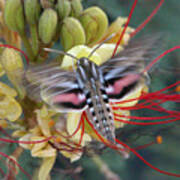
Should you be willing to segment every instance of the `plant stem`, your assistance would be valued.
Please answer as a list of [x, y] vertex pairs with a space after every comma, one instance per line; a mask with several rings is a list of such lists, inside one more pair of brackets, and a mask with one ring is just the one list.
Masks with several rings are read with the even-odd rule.
[[35, 57], [30, 44], [28, 38], [24, 35], [20, 35], [25, 47], [27, 51], [28, 57], [31, 61], [35, 61], [34, 60]]
[[32, 41], [32, 49], [35, 56], [37, 56], [39, 49], [38, 33], [37, 29], [37, 25], [35, 24], [31, 25], [30, 24], [30, 29]]
[[110, 170], [107, 164], [97, 155], [93, 154], [92, 157], [93, 162], [97, 165], [100, 171], [105, 177], [106, 180], [120, 180], [119, 176]]

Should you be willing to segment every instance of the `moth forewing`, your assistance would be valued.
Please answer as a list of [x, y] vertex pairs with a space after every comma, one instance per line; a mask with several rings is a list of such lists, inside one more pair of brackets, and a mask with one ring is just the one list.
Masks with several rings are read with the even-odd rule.
[[109, 101], [120, 101], [137, 89], [143, 84], [145, 84], [147, 77], [147, 73], [142, 73], [146, 63], [152, 54], [151, 49], [155, 42], [155, 39], [144, 39], [142, 40], [133, 40], [118, 54], [101, 65], [98, 66], [87, 58], [80, 58], [77, 62], [77, 68], [73, 71], [68, 71], [60, 68], [59, 65], [41, 65], [40, 67], [32, 68], [28, 70], [31, 74], [27, 88], [31, 91], [31, 95], [34, 93], [40, 92], [40, 98], [44, 101], [58, 112], [68, 112], [72, 111], [81, 112], [85, 110], [90, 121], [98, 132], [105, 138], [115, 144], [115, 135], [114, 118], [112, 108]]

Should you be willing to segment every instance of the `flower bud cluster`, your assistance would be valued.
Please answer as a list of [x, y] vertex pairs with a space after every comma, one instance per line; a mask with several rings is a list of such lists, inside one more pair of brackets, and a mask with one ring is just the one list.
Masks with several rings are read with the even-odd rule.
[[[75, 46], [82, 44], [91, 45], [95, 43], [102, 38], [103, 34], [107, 31], [108, 25], [108, 20], [106, 14], [98, 7], [91, 7], [84, 10], [80, 0], [60, 0], [56, 1], [48, 0], [28, 0], [24, 1], [18, 0], [8, 0], [5, 2], [4, 13], [4, 20], [9, 29], [18, 33], [21, 37], [28, 54], [32, 60], [36, 59], [42, 51], [43, 47], [49, 47], [53, 45], [56, 41], [60, 40], [63, 47], [65, 51], [66, 51]], [[27, 31], [27, 27], [29, 27], [29, 31]], [[28, 36], [30, 31], [30, 37]]]

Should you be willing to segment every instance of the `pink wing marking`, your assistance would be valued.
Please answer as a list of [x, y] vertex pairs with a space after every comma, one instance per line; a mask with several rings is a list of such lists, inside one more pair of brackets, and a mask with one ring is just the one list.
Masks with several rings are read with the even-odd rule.
[[55, 100], [52, 102], [57, 103], [63, 103], [70, 102], [75, 105], [78, 105], [85, 101], [85, 96], [82, 94], [69, 93], [65, 93], [63, 94], [62, 94], [55, 96], [53, 100]]
[[109, 94], [119, 94], [123, 89], [125, 87], [129, 85], [139, 79], [139, 75], [135, 74], [130, 74], [125, 77], [120, 79], [121, 80], [114, 81], [116, 82], [112, 85], [109, 85], [106, 90], [106, 93]]

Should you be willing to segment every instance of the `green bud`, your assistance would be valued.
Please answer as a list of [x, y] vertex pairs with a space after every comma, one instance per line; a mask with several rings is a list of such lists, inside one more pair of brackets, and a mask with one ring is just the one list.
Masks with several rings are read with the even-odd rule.
[[48, 8], [50, 9], [45, 9], [43, 13], [40, 18], [39, 23], [39, 28], [38, 26], [39, 31], [39, 35], [40, 37], [43, 42], [43, 43], [47, 44], [51, 42], [56, 33], [57, 28], [57, 24], [58, 20], [57, 14], [55, 10]]
[[25, 0], [24, 2], [25, 12], [26, 18], [28, 23], [31, 24], [36, 24], [38, 22], [40, 14], [40, 5], [38, 0]]
[[83, 7], [81, 3], [81, 0], [75, 0], [71, 1], [72, 10], [71, 14], [72, 12], [72, 16], [78, 17], [82, 12], [83, 11]]
[[24, 70], [24, 68], [23, 61], [20, 55], [17, 51], [13, 49], [5, 48], [2, 53], [0, 61], [6, 74], [8, 77], [8, 78], [18, 91], [19, 95], [20, 93], [21, 97], [23, 97], [25, 92], [23, 87], [22, 86], [22, 73]]
[[61, 20], [65, 18], [66, 17], [68, 17], [71, 11], [71, 5], [69, 1], [67, 0], [58, 0], [57, 7], [58, 12], [60, 19]]
[[85, 42], [85, 33], [83, 28], [80, 22], [76, 19], [72, 17], [68, 17], [64, 19], [61, 29], [60, 35], [61, 39], [61, 43], [65, 51], [66, 51], [76, 45], [84, 44]]
[[5, 22], [9, 28], [13, 30], [14, 31], [16, 31], [22, 35], [23, 33], [24, 35], [25, 27], [25, 23], [23, 9], [23, 5], [21, 1], [22, 0], [7, 0], [5, 6], [4, 16]]
[[87, 9], [80, 15], [80, 21], [85, 30], [86, 36], [86, 43], [91, 45], [98, 41], [103, 36], [107, 29], [108, 25], [108, 20], [106, 14], [100, 8], [96, 7], [92, 7]]

